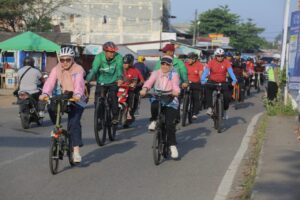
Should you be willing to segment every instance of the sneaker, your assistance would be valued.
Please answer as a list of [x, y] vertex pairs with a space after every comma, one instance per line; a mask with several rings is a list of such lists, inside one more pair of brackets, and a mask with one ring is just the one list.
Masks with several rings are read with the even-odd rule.
[[192, 119], [196, 120], [194, 119], [197, 119], [197, 117], [198, 116], [194, 115], [193, 114]]
[[80, 163], [82, 159], [80, 154], [78, 153], [80, 152], [74, 152], [73, 155], [73, 161], [76, 163]]
[[223, 120], [227, 120], [228, 119], [228, 115], [226, 111], [224, 111], [223, 118]]
[[181, 129], [181, 125], [178, 121], [178, 124], [177, 122], [175, 128], [177, 132], [178, 131]]
[[213, 111], [211, 107], [209, 107], [206, 112], [207, 115], [212, 116], [213, 115]]
[[118, 116], [114, 116], [112, 120], [112, 124], [115, 125], [119, 123]]
[[172, 145], [170, 146], [171, 158], [176, 159], [178, 158], [178, 151], [176, 146], [174, 145]]
[[150, 131], [154, 131], [156, 128], [156, 121], [152, 121], [148, 127], [149, 132]]
[[39, 111], [39, 116], [40, 118], [44, 118], [45, 116], [45, 112], [43, 111]]

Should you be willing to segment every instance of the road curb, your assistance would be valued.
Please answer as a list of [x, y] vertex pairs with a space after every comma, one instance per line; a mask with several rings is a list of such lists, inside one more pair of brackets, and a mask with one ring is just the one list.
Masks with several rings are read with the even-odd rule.
[[251, 138], [254, 133], [255, 129], [255, 125], [256, 125], [258, 120], [263, 114], [263, 112], [256, 114], [251, 120], [247, 128], [246, 133], [244, 136], [240, 146], [232, 161], [227, 170], [221, 182], [215, 195], [214, 200], [226, 200], [231, 190], [232, 185], [236, 174], [242, 161], [247, 150], [248, 149]]

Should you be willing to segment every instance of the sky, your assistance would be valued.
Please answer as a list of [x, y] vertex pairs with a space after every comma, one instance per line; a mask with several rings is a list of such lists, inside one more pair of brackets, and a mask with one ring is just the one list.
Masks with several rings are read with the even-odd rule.
[[[284, 16], [285, 6], [285, 0], [170, 0], [171, 4], [171, 15], [175, 15], [177, 19], [171, 19], [171, 23], [188, 23], [194, 19], [195, 11], [196, 8], [198, 11], [198, 15], [210, 9], [216, 8], [220, 6], [228, 5], [230, 12], [239, 15], [241, 20], [247, 21], [248, 18], [252, 18], [254, 23], [259, 27], [265, 28], [265, 31], [260, 35], [269, 41], [273, 41], [275, 37], [281, 33], [283, 29]], [[298, 0], [290, 0], [290, 12], [297, 10]]]

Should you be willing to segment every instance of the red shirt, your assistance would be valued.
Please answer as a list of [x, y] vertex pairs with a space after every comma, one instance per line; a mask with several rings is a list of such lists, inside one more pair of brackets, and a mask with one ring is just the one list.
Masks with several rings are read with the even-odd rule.
[[136, 82], [140, 82], [142, 81], [143, 83], [144, 79], [142, 75], [141, 75], [140, 71], [133, 67], [128, 68], [126, 71], [125, 68], [123, 74], [124, 76], [125, 82], [130, 82], [134, 80], [134, 79], [138, 81]]
[[248, 61], [246, 64], [246, 67], [247, 71], [252, 70], [250, 71], [254, 71], [254, 63]]
[[226, 82], [226, 78], [228, 69], [231, 68], [231, 63], [226, 59], [225, 59], [221, 62], [219, 62], [215, 59], [209, 61], [207, 66], [210, 72], [209, 79], [210, 81], [219, 82]]
[[199, 83], [200, 81], [200, 74], [201, 74], [203, 70], [203, 66], [201, 62], [197, 61], [192, 65], [190, 65], [190, 64], [186, 62], [185, 65], [187, 69], [188, 76], [188, 80], [194, 83]]

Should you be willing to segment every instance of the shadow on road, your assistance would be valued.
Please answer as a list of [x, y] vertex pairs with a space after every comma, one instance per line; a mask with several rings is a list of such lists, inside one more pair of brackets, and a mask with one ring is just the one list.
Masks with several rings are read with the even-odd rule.
[[116, 154], [120, 154], [124, 153], [128, 151], [136, 146], [136, 142], [132, 141], [128, 141], [126, 142], [117, 144], [109, 145], [99, 148], [98, 148], [91, 152], [87, 154], [83, 157], [83, 160], [79, 167], [87, 167], [91, 165], [92, 163], [96, 163], [100, 162], [105, 159]]
[[230, 119], [230, 116], [228, 120], [224, 120], [223, 123], [224, 124], [223, 127], [222, 133], [234, 126], [238, 124], [242, 124], [241, 123], [245, 124], [248, 122], [242, 117], [231, 117]]
[[239, 110], [237, 109], [243, 109], [254, 106], [254, 103], [250, 102], [242, 102], [244, 103], [240, 103], [236, 105], [235, 104], [235, 109]]
[[[48, 148], [50, 143], [50, 134], [49, 132], [49, 137], [29, 137], [27, 136], [23, 137], [17, 136], [19, 137], [10, 136], [6, 136], [0, 137], [0, 147], [5, 147], [24, 148]], [[83, 138], [83, 142], [85, 146], [86, 145], [95, 144], [96, 142], [94, 138]]]
[[149, 122], [149, 118], [142, 118], [137, 120], [132, 124], [131, 124], [129, 128], [123, 129], [125, 128], [120, 128], [117, 133], [117, 140], [127, 139], [127, 140], [142, 134], [146, 132], [147, 132], [147, 127]]
[[204, 127], [200, 127], [196, 129], [187, 130], [180, 132], [181, 133], [177, 135], [177, 142], [179, 146], [180, 150], [179, 149], [181, 158], [182, 157], [185, 156], [189, 152], [197, 148], [202, 148], [206, 145], [207, 141], [206, 137], [211, 134], [211, 130], [208, 129]]

